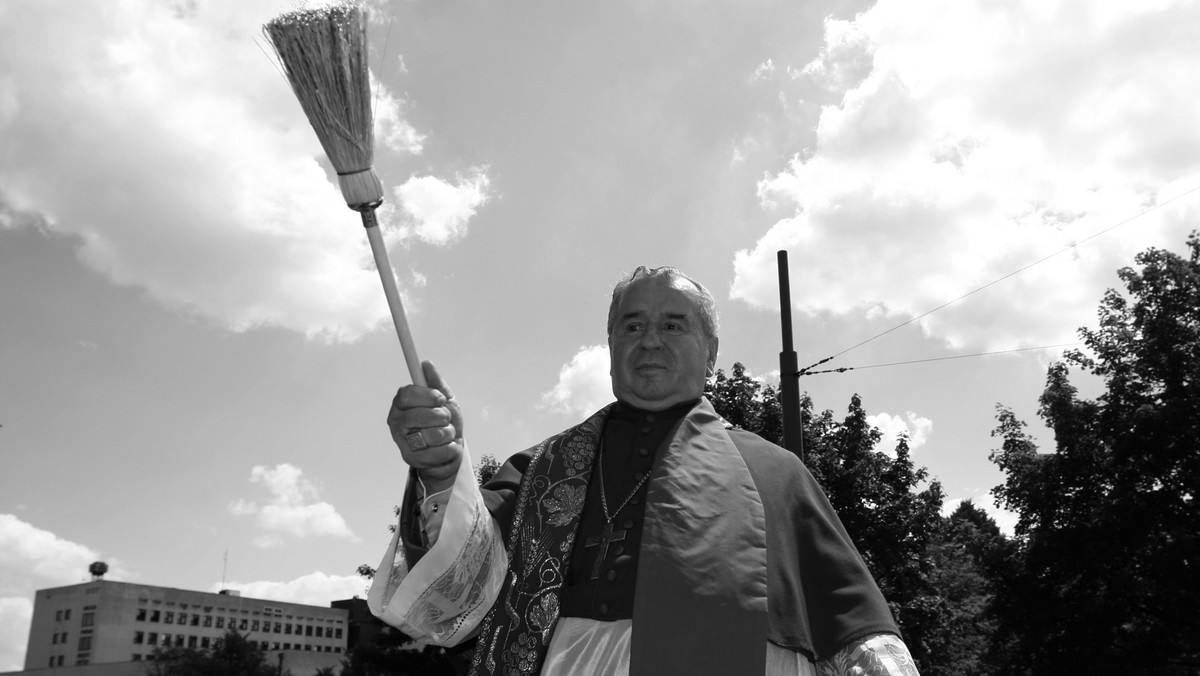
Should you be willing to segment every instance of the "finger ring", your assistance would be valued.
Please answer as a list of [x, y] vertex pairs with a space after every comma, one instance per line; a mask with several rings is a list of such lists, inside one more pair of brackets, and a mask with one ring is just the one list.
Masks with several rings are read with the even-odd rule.
[[407, 434], [405, 438], [407, 442], [413, 450], [421, 450], [427, 448], [428, 444], [420, 430]]

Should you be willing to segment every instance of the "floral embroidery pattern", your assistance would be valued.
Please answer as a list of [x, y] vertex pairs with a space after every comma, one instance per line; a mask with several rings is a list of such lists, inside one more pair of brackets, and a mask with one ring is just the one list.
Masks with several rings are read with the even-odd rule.
[[544, 594], [539, 602], [531, 607], [528, 616], [528, 623], [532, 629], [540, 631], [545, 634], [552, 630], [559, 613], [559, 599], [552, 594]]
[[508, 546], [510, 552], [509, 571], [496, 603], [480, 628], [480, 646], [473, 657], [472, 674], [500, 672], [513, 675], [535, 674], [540, 670], [559, 612], [559, 593], [564, 582], [572, 543], [575, 538], [602, 429], [609, 413], [606, 407], [586, 421], [535, 447], [521, 485], [513, 515]]
[[560, 484], [553, 490], [553, 497], [544, 501], [545, 508], [551, 514], [547, 521], [552, 525], [559, 526], [567, 525], [573, 519], [582, 513], [587, 488], [586, 484], [574, 486], [566, 484]]

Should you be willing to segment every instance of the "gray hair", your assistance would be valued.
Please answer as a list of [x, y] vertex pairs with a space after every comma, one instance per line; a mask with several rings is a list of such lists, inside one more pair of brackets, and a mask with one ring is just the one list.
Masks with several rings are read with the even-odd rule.
[[618, 307], [625, 292], [635, 282], [647, 279], [664, 279], [670, 282], [680, 280], [685, 281], [694, 286], [699, 296], [699, 312], [703, 331], [709, 342], [715, 342], [718, 336], [719, 322], [715, 299], [709, 291], [700, 283], [676, 268], [668, 266], [653, 268], [640, 266], [631, 273], [620, 280], [613, 289], [607, 324], [607, 334], [611, 336]]

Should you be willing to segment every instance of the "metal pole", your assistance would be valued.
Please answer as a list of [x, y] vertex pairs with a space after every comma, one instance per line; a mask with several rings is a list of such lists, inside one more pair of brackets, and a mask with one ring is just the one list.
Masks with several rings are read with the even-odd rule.
[[787, 254], [786, 250], [780, 250], [777, 255], [778, 261], [782, 338], [782, 349], [780, 356], [781, 405], [783, 420], [783, 435], [785, 448], [797, 454], [800, 459], [804, 460], [802, 411], [800, 407], [799, 386], [799, 373], [797, 355], [793, 348], [790, 289]]

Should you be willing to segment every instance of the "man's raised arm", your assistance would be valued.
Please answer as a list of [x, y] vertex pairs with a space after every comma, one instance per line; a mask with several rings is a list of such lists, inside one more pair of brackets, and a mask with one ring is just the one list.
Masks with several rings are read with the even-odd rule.
[[[423, 366], [429, 387], [405, 386], [398, 391], [387, 418], [393, 438], [411, 470], [398, 526], [374, 578], [367, 600], [372, 613], [413, 637], [449, 647], [470, 637], [496, 598], [508, 564], [500, 530], [487, 509], [475, 479], [462, 434], [462, 418], [459, 406], [431, 363], [425, 362]], [[411, 513], [416, 503], [420, 502], [420, 516]], [[420, 534], [420, 542], [413, 541], [414, 529]]]

